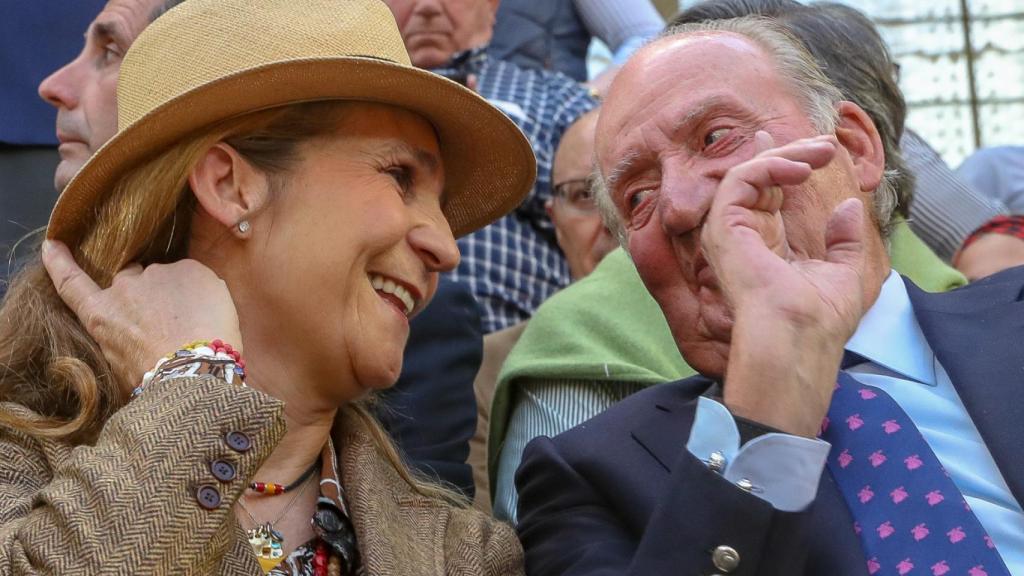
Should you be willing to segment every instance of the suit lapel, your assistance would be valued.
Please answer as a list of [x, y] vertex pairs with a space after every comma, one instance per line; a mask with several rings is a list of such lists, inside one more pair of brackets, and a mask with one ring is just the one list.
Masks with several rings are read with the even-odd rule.
[[713, 381], [699, 376], [676, 382], [657, 385], [666, 388], [647, 417], [631, 430], [631, 435], [667, 472], [671, 472], [672, 465], [684, 449], [691, 430], [696, 406], [694, 401], [712, 386]]
[[939, 361], [945, 369], [1015, 498], [1024, 504], [1024, 460], [1019, 457], [1021, 446], [1021, 427], [1024, 422], [1024, 303], [1021, 299], [1021, 279], [1024, 273], [1010, 273], [947, 294], [929, 294], [908, 283], [908, 291], [916, 316], [924, 334]]

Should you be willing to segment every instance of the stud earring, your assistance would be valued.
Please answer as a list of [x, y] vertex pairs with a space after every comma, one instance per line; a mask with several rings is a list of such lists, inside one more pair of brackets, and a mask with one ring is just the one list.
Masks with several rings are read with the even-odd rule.
[[237, 228], [239, 232], [244, 234], [249, 232], [251, 228], [249, 221], [243, 220], [238, 223]]

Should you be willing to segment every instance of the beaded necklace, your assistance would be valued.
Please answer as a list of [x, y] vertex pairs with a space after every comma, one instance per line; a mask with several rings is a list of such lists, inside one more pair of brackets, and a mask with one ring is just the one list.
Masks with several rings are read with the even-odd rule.
[[288, 492], [303, 484], [312, 474], [318, 470], [321, 464], [319, 457], [300, 477], [290, 484], [286, 485], [274, 483], [252, 482], [249, 485], [249, 489], [262, 494], [269, 496], [281, 494]]
[[245, 504], [241, 497], [238, 501], [239, 505], [252, 521], [254, 527], [246, 530], [249, 541], [259, 561], [265, 572], [278, 563], [283, 557], [284, 536], [281, 532], [275, 529], [274, 525], [282, 520], [311, 483], [307, 480], [320, 468], [321, 462], [319, 457], [298, 479], [287, 485], [272, 483], [260, 483], [254, 482], [250, 484], [250, 489], [266, 496], [273, 496], [291, 491], [301, 485], [302, 489], [293, 497], [274, 520], [263, 522], [258, 521]]

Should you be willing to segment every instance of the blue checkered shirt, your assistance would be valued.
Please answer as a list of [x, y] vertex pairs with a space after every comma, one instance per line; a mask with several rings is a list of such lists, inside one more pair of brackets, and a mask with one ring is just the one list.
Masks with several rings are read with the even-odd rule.
[[454, 280], [467, 283], [483, 308], [483, 326], [486, 333], [503, 329], [529, 318], [542, 303], [571, 280], [567, 263], [555, 240], [554, 228], [543, 207], [551, 195], [551, 168], [557, 145], [566, 129], [581, 115], [597, 105], [586, 89], [570, 77], [548, 71], [523, 68], [512, 63], [489, 58], [483, 48], [454, 56], [459, 68], [477, 76], [477, 91], [514, 121], [529, 139], [534, 150], [538, 167], [536, 184], [525, 201], [511, 213], [483, 229], [459, 239], [458, 244], [462, 257], [460, 265], [451, 275]]

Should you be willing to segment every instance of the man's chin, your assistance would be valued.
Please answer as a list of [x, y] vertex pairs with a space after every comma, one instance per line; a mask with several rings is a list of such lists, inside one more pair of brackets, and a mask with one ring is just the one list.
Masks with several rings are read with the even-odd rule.
[[681, 355], [688, 365], [702, 375], [715, 379], [720, 379], [725, 376], [729, 353], [729, 343], [720, 341], [700, 339], [692, 340], [683, 340], [677, 339], [677, 345]]
[[428, 43], [430, 44], [418, 47], [414, 46], [410, 49], [411, 60], [414, 66], [424, 69], [430, 69], [442, 67], [447, 64], [454, 54], [453, 50], [447, 50], [437, 46], [433, 43]]
[[84, 162], [80, 162], [76, 160], [62, 160], [58, 165], [55, 171], [54, 178], [54, 183], [55, 189], [59, 192], [63, 191], [67, 185], [84, 165]]

